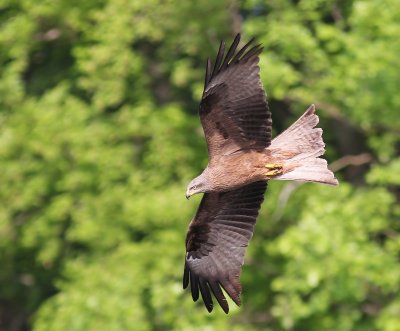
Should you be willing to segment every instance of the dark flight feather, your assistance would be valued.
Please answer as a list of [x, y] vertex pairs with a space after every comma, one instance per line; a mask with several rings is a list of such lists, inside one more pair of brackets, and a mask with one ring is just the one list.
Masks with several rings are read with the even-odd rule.
[[189, 242], [187, 239], [187, 250], [183, 283], [183, 287], [187, 288], [190, 284], [193, 300], [197, 301], [200, 292], [208, 312], [213, 310], [213, 304], [210, 289], [226, 314], [229, 308], [221, 288], [221, 286], [237, 305], [240, 305], [240, 296], [241, 288], [239, 279], [241, 268], [244, 262], [245, 251], [253, 233], [254, 227], [260, 206], [264, 198], [267, 183], [262, 181], [249, 184], [231, 192], [217, 193], [208, 193], [204, 195], [196, 215], [189, 226], [187, 237], [194, 241], [200, 236], [200, 245], [188, 246]]
[[[232, 64], [233, 63], [240, 61], [240, 58], [250, 45], [254, 42], [255, 38], [251, 38], [249, 42], [242, 47], [232, 60]], [[240, 35], [239, 36], [240, 38]]]
[[219, 72], [219, 67], [223, 59], [224, 53], [225, 45], [224, 41], [221, 41], [219, 49], [216, 60], [214, 66], [213, 71], [211, 75], [211, 79], [212, 78]]
[[265, 93], [260, 80], [259, 74], [258, 57], [262, 50], [261, 45], [252, 46], [253, 40], [249, 42], [238, 51], [240, 40], [239, 33], [235, 38], [226, 55], [224, 54], [225, 46], [222, 41], [211, 74], [210, 73], [211, 63], [207, 62], [205, 82], [206, 82], [200, 107], [200, 117], [207, 141], [210, 160], [216, 155], [228, 154], [238, 150], [255, 149], [264, 149], [270, 144], [272, 127], [271, 115], [268, 109]]
[[229, 64], [235, 52], [240, 41], [240, 34], [237, 34], [231, 46], [228, 51], [224, 61], [221, 67], [221, 70], [226, 69], [226, 68]]
[[209, 82], [211, 78], [211, 62], [210, 58], [207, 59], [206, 68], [205, 81], [204, 85], [204, 89], [205, 89]]

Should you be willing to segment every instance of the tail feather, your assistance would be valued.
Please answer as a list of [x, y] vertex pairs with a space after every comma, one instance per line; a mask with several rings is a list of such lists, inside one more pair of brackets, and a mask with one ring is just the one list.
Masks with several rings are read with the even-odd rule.
[[311, 105], [301, 117], [285, 131], [274, 139], [268, 149], [273, 151], [273, 155], [278, 155], [283, 164], [283, 174], [274, 177], [274, 179], [283, 180], [292, 180], [316, 182], [333, 185], [338, 185], [338, 181], [327, 167], [327, 161], [318, 157], [324, 154], [325, 150], [325, 145], [322, 138], [322, 128], [315, 128], [319, 121], [318, 117], [315, 113], [315, 106]]

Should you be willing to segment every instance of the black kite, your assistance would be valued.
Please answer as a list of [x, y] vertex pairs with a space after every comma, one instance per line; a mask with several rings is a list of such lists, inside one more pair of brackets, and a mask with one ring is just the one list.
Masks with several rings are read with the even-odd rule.
[[212, 293], [224, 311], [228, 313], [229, 307], [221, 288], [239, 305], [241, 288], [239, 277], [247, 246], [253, 234], [254, 227], [269, 179], [308, 181], [334, 185], [338, 185], [338, 181], [327, 167], [327, 161], [318, 157], [324, 154], [324, 143], [322, 139], [322, 129], [315, 127], [319, 120], [313, 104], [292, 126], [271, 141], [271, 114], [268, 110], [265, 93], [260, 79], [258, 62], [262, 47], [258, 45], [252, 46], [253, 39], [237, 51], [240, 38], [238, 33], [226, 55], [222, 41], [214, 66], [207, 60], [204, 90], [200, 106], [199, 113], [208, 147], [209, 161], [205, 170], [189, 184], [186, 194], [187, 198], [196, 193], [205, 193], [198, 210], [189, 227], [186, 240], [186, 255], [183, 280], [184, 289], [190, 284], [193, 300], [196, 301], [201, 293], [205, 306], [210, 313], [213, 307]]

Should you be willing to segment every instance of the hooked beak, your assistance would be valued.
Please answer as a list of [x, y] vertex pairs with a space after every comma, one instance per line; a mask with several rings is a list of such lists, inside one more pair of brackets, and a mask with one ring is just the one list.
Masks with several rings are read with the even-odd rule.
[[186, 193], [186, 198], [188, 201], [191, 195], [188, 193]]

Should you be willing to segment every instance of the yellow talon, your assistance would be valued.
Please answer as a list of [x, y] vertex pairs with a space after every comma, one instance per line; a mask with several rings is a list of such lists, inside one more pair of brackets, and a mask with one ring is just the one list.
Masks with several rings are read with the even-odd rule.
[[268, 176], [273, 176], [278, 175], [283, 173], [283, 165], [281, 164], [266, 164], [265, 166], [269, 171], [268, 170], [265, 174]]
[[266, 163], [265, 168], [270, 169], [275, 169], [282, 168], [283, 165], [279, 163], [277, 164], [267, 164]]
[[272, 170], [265, 173], [267, 176], [274, 176], [282, 173], [282, 170], [281, 170], [275, 169], [277, 170]]

